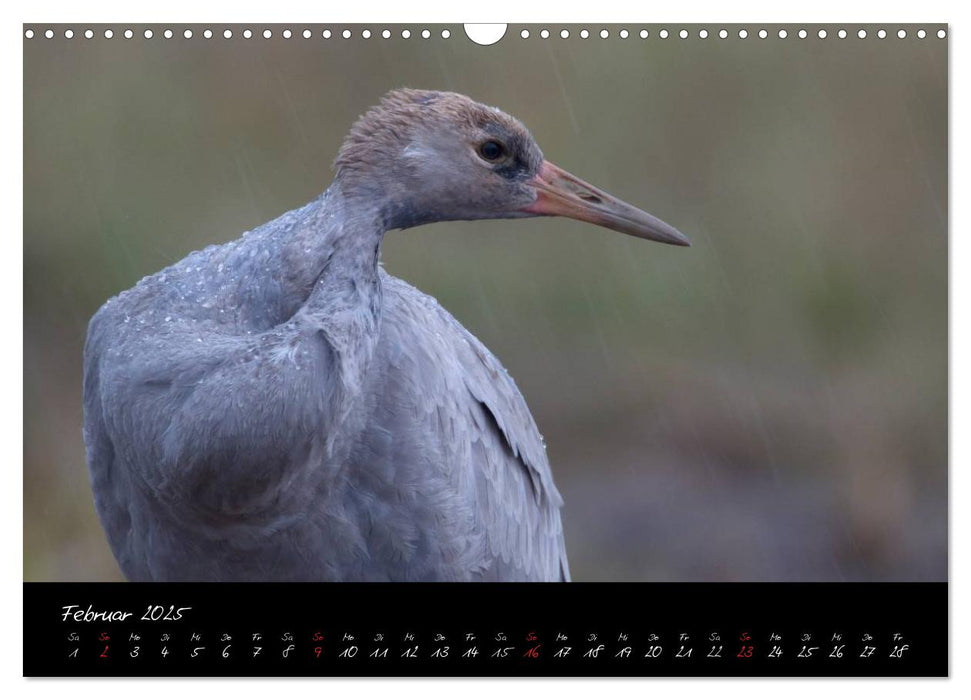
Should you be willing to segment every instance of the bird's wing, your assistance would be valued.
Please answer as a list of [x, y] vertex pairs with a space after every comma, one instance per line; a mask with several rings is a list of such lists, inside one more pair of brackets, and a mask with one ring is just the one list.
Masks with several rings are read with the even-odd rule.
[[[383, 273], [384, 305], [380, 339], [372, 367], [368, 427], [364, 434], [357, 479], [370, 480], [357, 490], [367, 493], [386, 493], [391, 489], [397, 502], [408, 502], [408, 512], [413, 512], [411, 500], [425, 504], [427, 514], [411, 537], [395, 537], [395, 507], [370, 503], [367, 508], [388, 508], [374, 528], [391, 558], [411, 558], [415, 578], [448, 576], [447, 570], [434, 570], [434, 562], [453, 562], [455, 572], [472, 571], [472, 578], [512, 580], [569, 580], [559, 509], [563, 502], [554, 484], [542, 438], [515, 382], [492, 354], [433, 299], [401, 281]], [[372, 540], [371, 552], [381, 552], [381, 545]]]
[[92, 489], [96, 508], [106, 533], [108, 542], [123, 573], [131, 580], [147, 580], [151, 578], [145, 552], [137, 538], [130, 537], [134, 530], [147, 532], [154, 527], [137, 501], [138, 489], [133, 481], [138, 478], [131, 468], [132, 451], [113, 439], [109, 426], [111, 422], [110, 413], [104, 402], [105, 386], [112, 381], [105, 377], [104, 361], [109, 354], [114, 353], [111, 314], [103, 310], [93, 317], [89, 325], [84, 351], [83, 388], [84, 421], [83, 432]]

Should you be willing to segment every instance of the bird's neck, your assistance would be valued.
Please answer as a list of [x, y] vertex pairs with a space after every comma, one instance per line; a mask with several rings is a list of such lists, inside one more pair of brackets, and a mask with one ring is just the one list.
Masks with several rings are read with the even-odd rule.
[[380, 251], [385, 229], [380, 212], [365, 201], [347, 197], [335, 182], [312, 206], [303, 225], [294, 227], [287, 241], [287, 267], [297, 277], [308, 292], [302, 307], [297, 311], [324, 333], [347, 369], [353, 372], [365, 370], [376, 343], [380, 320], [382, 296], [379, 272]]
[[308, 294], [307, 303], [321, 310], [339, 310], [366, 300], [364, 295], [378, 286], [378, 266], [385, 229], [380, 213], [365, 202], [349, 199], [335, 183], [320, 197], [311, 204], [301, 225], [295, 226], [286, 241], [287, 267], [307, 285]]
[[381, 212], [365, 198], [347, 196], [336, 181], [330, 188], [314, 201], [299, 209], [288, 213], [239, 240], [233, 248], [227, 266], [239, 281], [235, 302], [237, 329], [249, 333], [265, 332], [284, 324], [297, 323], [321, 333], [332, 347], [339, 363], [344, 385], [350, 389], [359, 384], [366, 371], [377, 342], [381, 315], [382, 297], [379, 269], [380, 250], [386, 228]]
[[370, 167], [342, 167], [330, 189], [339, 191], [347, 207], [354, 211], [367, 212], [367, 216], [373, 218], [384, 231], [411, 228], [436, 221], [433, 209], [418, 205], [415, 199], [415, 188], [411, 185], [409, 171], [401, 166], [399, 154], [391, 154], [378, 163], [369, 163]]

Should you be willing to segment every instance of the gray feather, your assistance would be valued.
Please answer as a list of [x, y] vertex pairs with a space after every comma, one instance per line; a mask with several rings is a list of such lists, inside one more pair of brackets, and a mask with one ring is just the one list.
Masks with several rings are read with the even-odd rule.
[[562, 501], [554, 485], [542, 440], [517, 386], [491, 353], [433, 300], [377, 268], [382, 224], [350, 209], [334, 187], [317, 200], [225, 245], [209, 247], [150, 277], [105, 304], [90, 322], [84, 360], [84, 430], [96, 507], [123, 573], [134, 580], [567, 580], [568, 572], [559, 511]]

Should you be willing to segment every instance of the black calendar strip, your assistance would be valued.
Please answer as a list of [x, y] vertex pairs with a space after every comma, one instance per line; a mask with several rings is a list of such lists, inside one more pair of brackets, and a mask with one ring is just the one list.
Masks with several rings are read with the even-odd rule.
[[828, 676], [947, 676], [947, 583], [805, 584], [29, 584], [25, 584], [25, 676]]

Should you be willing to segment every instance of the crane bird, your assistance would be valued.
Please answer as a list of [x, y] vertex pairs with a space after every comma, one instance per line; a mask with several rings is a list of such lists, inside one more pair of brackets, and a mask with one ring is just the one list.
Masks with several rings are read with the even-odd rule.
[[84, 433], [95, 506], [120, 569], [128, 579], [140, 581], [289, 581], [570, 580], [560, 514], [562, 500], [553, 480], [541, 435], [515, 383], [488, 349], [429, 296], [386, 273], [379, 263], [385, 231], [444, 221], [563, 215], [654, 241], [688, 246], [684, 235], [648, 213], [619, 200], [546, 161], [527, 128], [509, 115], [456, 93], [403, 89], [390, 92], [354, 123], [336, 158], [334, 182], [317, 199], [222, 245], [206, 247], [105, 302], [89, 322], [84, 358]]

